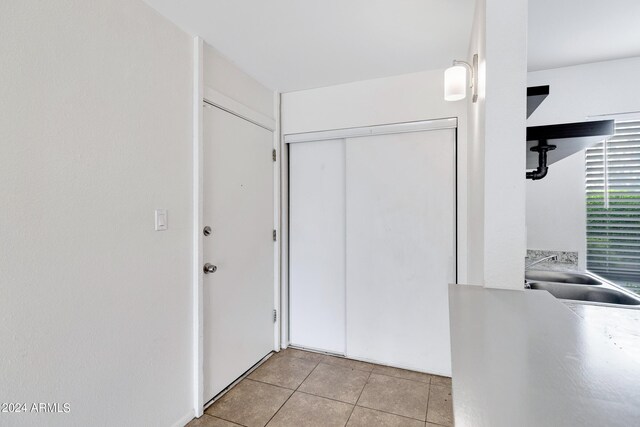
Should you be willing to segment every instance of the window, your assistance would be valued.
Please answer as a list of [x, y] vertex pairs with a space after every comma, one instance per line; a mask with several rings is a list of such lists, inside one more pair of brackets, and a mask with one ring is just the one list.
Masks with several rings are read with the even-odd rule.
[[614, 136], [586, 150], [587, 237], [587, 269], [617, 284], [640, 294], [640, 121], [616, 121]]

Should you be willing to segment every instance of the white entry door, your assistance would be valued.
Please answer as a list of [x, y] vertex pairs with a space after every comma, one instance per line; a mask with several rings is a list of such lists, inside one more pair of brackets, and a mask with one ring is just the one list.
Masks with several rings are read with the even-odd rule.
[[272, 350], [274, 341], [273, 311], [274, 307], [274, 244], [272, 236], [274, 219], [273, 190], [272, 132], [220, 109], [205, 104], [204, 112], [203, 183], [203, 224], [211, 228], [210, 234], [204, 237], [204, 261], [216, 267], [216, 271], [204, 275], [204, 402], [211, 399]]

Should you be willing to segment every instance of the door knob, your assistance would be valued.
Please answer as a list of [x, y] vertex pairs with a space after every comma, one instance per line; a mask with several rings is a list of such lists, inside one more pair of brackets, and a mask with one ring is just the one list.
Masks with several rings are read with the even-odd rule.
[[204, 273], [206, 274], [215, 273], [217, 270], [217, 266], [213, 265], [209, 263], [206, 263], [203, 268]]

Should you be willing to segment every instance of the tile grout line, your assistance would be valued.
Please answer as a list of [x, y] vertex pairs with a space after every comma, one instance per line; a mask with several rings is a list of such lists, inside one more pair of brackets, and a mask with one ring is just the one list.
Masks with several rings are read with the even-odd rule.
[[[408, 416], [390, 412], [383, 410], [360, 405], [355, 405], [358, 407], [370, 410], [375, 412], [379, 412], [384, 414], [391, 415], [395, 417], [401, 418], [413, 421], [417, 421], [421, 423], [425, 423], [426, 421]], [[434, 423], [430, 423], [441, 427], [452, 427], [450, 426], [444, 426], [440, 424]]]
[[207, 415], [206, 413], [202, 415], [206, 415], [210, 417], [220, 419], [227, 422], [243, 427], [248, 427], [248, 426], [238, 423], [234, 421], [229, 420], [225, 418], [208, 414]]
[[277, 385], [263, 381], [255, 379], [249, 378], [244, 379], [247, 380], [258, 383], [267, 385], [285, 390], [293, 392], [297, 390], [289, 388]]
[[[360, 371], [362, 372], [366, 372], [370, 373], [376, 367], [371, 364], [372, 366], [371, 370], [367, 370], [348, 366], [344, 366], [343, 364], [336, 363], [332, 363], [329, 361], [323, 361], [319, 363], [325, 363], [326, 365], [333, 366]], [[339, 360], [343, 360], [356, 362], [363, 363], [369, 363], [367, 362], [363, 362], [352, 359], [345, 358], [341, 358], [334, 356], [327, 356], [330, 358], [335, 358]]]
[[204, 415], [200, 418], [194, 418], [197, 419], [201, 419], [205, 417], [205, 416], [211, 418], [215, 419], [219, 419], [242, 427], [247, 427], [243, 425], [220, 417], [215, 416], [205, 413], [202, 414]]
[[[234, 421], [229, 420], [220, 416], [208, 414], [209, 413], [204, 412], [202, 416], [206, 415], [210, 417], [220, 419], [227, 422], [243, 427], [249, 427], [245, 425], [238, 423]], [[246, 377], [243, 381], [247, 379]], [[230, 388], [229, 392], [231, 390]]]
[[[364, 390], [364, 386], [363, 389], [360, 393], [355, 403], [348, 402], [318, 394], [315, 394], [311, 392], [298, 389], [294, 390], [296, 392], [336, 402], [364, 408], [404, 418], [420, 421], [425, 421], [419, 419], [386, 411], [380, 409], [367, 407], [368, 406], [358, 405], [357, 403]], [[274, 386], [281, 388], [291, 391], [293, 389], [289, 389], [279, 386]], [[265, 383], [264, 384], [272, 385], [274, 384]], [[256, 380], [252, 380], [252, 381], [260, 382]], [[428, 383], [420, 383], [425, 385]], [[439, 425], [441, 424], [434, 423], [433, 424]], [[369, 377], [372, 375], [370, 373]]]
[[421, 381], [402, 377], [390, 375], [382, 373], [372, 371], [373, 374], [385, 376], [391, 378], [404, 380], [411, 381], [417, 383], [430, 385], [431, 379], [431, 375], [429, 374], [424, 374], [430, 376], [429, 381], [430, 382]]
[[[427, 420], [428, 416], [428, 412], [430, 399], [431, 383], [429, 386], [429, 393], [427, 401], [427, 412], [425, 417], [426, 423], [434, 424], [434, 425], [442, 427], [450, 427], [452, 426], [447, 426], [439, 423], [431, 422]], [[441, 387], [445, 388], [448, 386], [437, 385], [433, 385], [436, 387]], [[455, 424], [456, 423], [452, 424], [455, 425]]]
[[[453, 427], [455, 424], [455, 419], [454, 422], [451, 426], [449, 426], [442, 424], [434, 422], [430, 422], [427, 420], [426, 422], [433, 424], [440, 427]], [[428, 407], [430, 399], [430, 396], [431, 384], [429, 390], [429, 395], [427, 403], [427, 417], [428, 415]], [[434, 386], [437, 387], [445, 387], [446, 389], [446, 386], [436, 385]]]
[[[383, 413], [400, 417], [418, 421], [426, 423], [427, 414], [425, 412], [425, 420], [421, 420], [416, 418], [385, 411], [377, 408], [371, 408], [363, 405], [359, 405], [356, 402], [356, 406], [358, 406], [375, 411], [378, 411]], [[428, 405], [430, 389], [430, 384], [432, 376], [428, 374], [429, 376], [429, 383], [422, 382], [413, 380], [406, 379], [409, 381], [417, 382], [422, 384], [426, 384], [428, 388], [427, 399], [427, 413], [428, 411]], [[403, 378], [394, 377], [384, 374], [376, 373], [376, 375], [380, 375], [385, 376], [390, 378], [401, 379], [405, 379]], [[374, 372], [370, 373], [373, 374]]]
[[[358, 361], [353, 359], [343, 358], [338, 358], [344, 360], [365, 363], [373, 367], [371, 370], [365, 370], [340, 364], [328, 363], [325, 359], [329, 358], [329, 360], [335, 356], [320, 353], [308, 352], [325, 356], [317, 360], [304, 357], [300, 357], [290, 354], [282, 354], [281, 356], [289, 357], [315, 363], [315, 366], [296, 388], [292, 389], [278, 385], [250, 378], [244, 379], [275, 387], [292, 392], [289, 396], [267, 422], [268, 425], [273, 419], [296, 392], [345, 404], [351, 404], [351, 403], [299, 390], [302, 385], [318, 367], [322, 363], [327, 366], [368, 373], [366, 382], [357, 399], [347, 420], [347, 425], [351, 418], [356, 406], [408, 419], [419, 421], [424, 421], [416, 418], [409, 417], [378, 409], [360, 405], [358, 403], [370, 378], [374, 374], [379, 375], [394, 379], [410, 381], [414, 383], [424, 384], [428, 386], [427, 409], [424, 422], [427, 423], [428, 409], [431, 385], [432, 380], [436, 375], [421, 373], [428, 376], [429, 381], [427, 382], [375, 372], [376, 367], [387, 367], [389, 366]], [[234, 423], [235, 422], [218, 417], [223, 420]], [[446, 384], [439, 387], [447, 388]], [[206, 414], [215, 418], [217, 416]], [[297, 350], [301, 352], [306, 352], [303, 350]], [[389, 367], [389, 368], [402, 369], [400, 368]], [[433, 424], [440, 426], [440, 424], [434, 423]], [[419, 371], [409, 371], [413, 373]], [[237, 424], [245, 427], [242, 424]]]
[[[388, 377], [405, 380], [423, 384], [431, 384], [431, 381], [433, 377], [438, 375], [429, 374], [416, 371], [409, 371], [411, 372], [415, 372], [423, 374], [429, 376], [429, 381], [427, 382], [413, 379], [409, 378], [392, 375], [387, 374], [378, 372], [375, 372], [375, 367], [373, 372], [372, 370], [372, 373], [374, 373], [378, 375], [382, 375]], [[402, 369], [400, 368], [394, 368], [397, 369]], [[446, 386], [441, 386], [444, 387], [448, 387]], [[383, 366], [385, 365], [381, 365], [379, 366]], [[447, 378], [449, 377], [444, 377]]]
[[240, 383], [244, 380], [248, 378], [253, 372], [257, 370], [262, 366], [276, 354], [270, 353], [263, 358], [243, 374], [235, 380], [228, 386], [206, 403], [204, 409], [204, 413], [218, 401], [220, 400], [228, 393]]
[[[340, 357], [330, 354], [309, 351], [296, 348], [296, 350], [313, 354], [317, 354], [323, 356], [327, 356], [330, 358], [336, 358], [340, 360], [345, 360], [368, 364], [373, 366], [373, 370], [366, 370], [358, 368], [347, 367], [339, 364], [329, 363], [323, 360], [318, 361], [318, 363], [323, 363], [327, 365], [334, 366], [361, 371], [363, 372], [374, 373], [378, 375], [383, 375], [388, 377], [406, 380], [426, 384], [431, 384], [432, 377], [451, 378], [445, 376], [410, 370], [410, 369], [399, 368], [391, 366], [372, 363], [344, 357]], [[422, 374], [429, 376], [429, 382], [426, 382], [409, 378], [386, 374], [387, 373], [374, 372], [376, 367], [397, 369]], [[313, 359], [291, 355], [288, 356], [300, 359], [314, 361]], [[447, 385], [437, 385], [435, 386], [448, 387]]]
[[361, 405], [356, 405], [356, 406], [374, 411], [379, 412], [398, 417], [405, 418], [410, 420], [422, 422], [426, 422], [427, 421], [405, 415], [397, 414], [399, 413], [394, 413], [383, 410], [376, 408], [372, 408], [367, 406]]
[[428, 418], [428, 413], [429, 405], [431, 390], [431, 383], [429, 383], [429, 386], [427, 396], [427, 406], [425, 414], [425, 425], [426, 425]]
[[319, 364], [321, 362], [316, 362], [316, 364], [314, 367], [300, 383], [297, 387], [285, 401], [278, 409], [270, 418], [265, 425], [265, 426], [269, 424], [271, 421], [291, 398], [304, 382], [315, 370]]
[[[302, 383], [300, 383], [296, 389], [292, 389], [266, 382], [250, 378], [248, 374], [243, 380], [239, 382], [228, 390], [229, 391], [237, 386], [240, 382], [245, 381], [249, 381], [267, 385], [285, 390], [293, 392], [289, 396], [267, 422], [267, 425], [282, 407], [298, 389]], [[205, 412], [206, 415], [239, 425], [239, 426], [248, 427], [243, 424], [240, 424], [222, 417], [212, 415]], [[316, 362], [316, 365], [306, 377], [303, 381], [304, 382], [312, 372], [316, 369], [320, 362]], [[303, 359], [308, 361], [313, 362], [315, 361], [307, 359]], [[256, 370], [263, 365], [259, 365], [255, 370]], [[301, 357], [297, 359], [302, 359]]]
[[348, 405], [352, 406], [356, 406], [356, 404], [354, 403], [347, 402], [333, 398], [331, 398], [324, 396], [307, 392], [300, 390], [296, 390], [296, 392], [310, 396], [316, 397], [321, 399], [330, 400], [330, 401]]
[[[296, 392], [320, 398], [329, 400], [340, 403], [346, 404], [353, 405], [354, 407], [347, 422], [350, 420], [352, 414], [355, 409], [355, 406], [383, 413], [386, 414], [421, 422], [428, 422], [428, 421], [423, 420], [391, 412], [386, 411], [378, 408], [373, 408], [366, 406], [357, 404], [364, 390], [361, 391], [355, 404], [350, 403], [335, 399], [299, 390], [302, 384], [302, 382], [295, 390], [288, 388], [257, 380], [248, 378], [245, 379], [247, 380], [279, 388], [288, 391], [292, 391], [292, 393], [287, 400]], [[308, 376], [302, 381], [304, 382], [319, 365], [321, 363], [320, 361]], [[430, 422], [432, 424], [443, 427], [449, 427], [444, 425], [436, 423]], [[283, 407], [286, 402], [286, 400], [281, 406], [276, 413]], [[233, 422], [231, 421], [220, 417], [216, 417], [226, 421]], [[370, 377], [373, 372], [370, 372], [365, 387]], [[247, 427], [241, 424], [237, 424], [245, 427]], [[429, 401], [429, 395], [428, 397], [427, 404]], [[435, 386], [438, 387], [445, 387], [443, 386]], [[427, 407], [427, 414], [428, 412], [428, 405]], [[422, 384], [428, 384], [424, 383], [420, 382]], [[376, 374], [379, 375], [384, 375], [382, 374]], [[208, 414], [206, 415], [213, 416]]]
[[[430, 396], [431, 386], [446, 388], [450, 386], [439, 384], [432, 384], [433, 377], [449, 378], [442, 376], [407, 370], [411, 372], [417, 372], [428, 376], [428, 382], [386, 374], [387, 373], [374, 372], [377, 366], [396, 369], [403, 369], [384, 365], [372, 364], [373, 368], [371, 371], [366, 371], [356, 368], [347, 367], [342, 365], [328, 363], [321, 359], [316, 367], [321, 363], [330, 366], [334, 366], [346, 369], [357, 370], [364, 372], [368, 372], [369, 375], [365, 384], [365, 388], [369, 380], [372, 374], [380, 375], [391, 378], [410, 381], [415, 383], [424, 384], [428, 386], [427, 401], [427, 405], [424, 422], [427, 423], [429, 400], [430, 402]], [[351, 418], [356, 406], [357, 406], [385, 413], [391, 415], [398, 416], [413, 420], [422, 421], [422, 420], [393, 413], [374, 408], [370, 408], [357, 404], [364, 390], [364, 387], [363, 387], [347, 421], [348, 422]], [[308, 392], [300, 391], [302, 393], [315, 396], [342, 403], [349, 403], [334, 399], [328, 398], [325, 396], [321, 396]], [[355, 359], [342, 358], [345, 360], [353, 360]], [[302, 357], [298, 357], [301, 359], [310, 360]], [[327, 355], [331, 358], [336, 356]], [[431, 423], [440, 426], [442, 425], [435, 423]], [[365, 364], [369, 362], [361, 362]], [[300, 350], [299, 351], [304, 352], [304, 350]], [[292, 355], [291, 355], [291, 357], [297, 357]]]
[[350, 414], [345, 424], [345, 427], [349, 422], [358, 403], [359, 399], [360, 399], [363, 392], [367, 385], [372, 374], [373, 370], [371, 371], [370, 371], [366, 381], [361, 391], [358, 396]]
[[[345, 360], [369, 364], [373, 366], [373, 370], [366, 370], [358, 368], [349, 367], [336, 363], [332, 363], [322, 360], [318, 362], [332, 366], [336, 366], [344, 368], [382, 375], [389, 377], [411, 381], [429, 385], [431, 380], [434, 377], [451, 378], [449, 377], [433, 374], [401, 368], [386, 365], [382, 365], [373, 363], [360, 361], [355, 359], [351, 359], [344, 357], [339, 357], [328, 354], [322, 354], [331, 358], [336, 358], [340, 360]], [[407, 371], [425, 375], [429, 377], [429, 382], [422, 381], [410, 378], [403, 377], [386, 373], [375, 372], [376, 367], [389, 368]], [[294, 357], [306, 360], [314, 360], [302, 357], [290, 355], [290, 357]], [[320, 353], [308, 352], [315, 354], [321, 354]], [[303, 349], [298, 351], [304, 351]], [[447, 386], [441, 385], [443, 387]]]
[[[399, 414], [386, 411], [381, 409], [360, 405], [347, 402], [307, 392], [299, 390], [295, 390], [295, 392], [315, 397], [322, 399], [329, 400], [335, 402], [349, 405], [354, 406], [354, 410], [356, 406], [374, 411], [414, 421], [425, 422], [425, 420], [423, 420], [404, 415]], [[435, 423], [430, 423], [442, 427], [451, 427], [436, 423]], [[358, 401], [362, 393], [361, 391]], [[349, 418], [350, 420], [351, 414]], [[285, 389], [288, 390], [292, 389]]]
[[[317, 361], [320, 363], [324, 363], [331, 366], [336, 366], [356, 370], [364, 372], [371, 372], [375, 366], [385, 366], [383, 365], [377, 365], [373, 363], [358, 360], [326, 353], [321, 353], [293, 348], [301, 352], [305, 352], [320, 355], [324, 357], [321, 359], [330, 358], [328, 359], [334, 358], [339, 360], [343, 360], [361, 363], [370, 365], [373, 367], [372, 370], [366, 370], [358, 368], [347, 367], [343, 365], [335, 363], [331, 363], [324, 360]], [[289, 357], [294, 357], [299, 359], [315, 361], [312, 359], [292, 355]]]

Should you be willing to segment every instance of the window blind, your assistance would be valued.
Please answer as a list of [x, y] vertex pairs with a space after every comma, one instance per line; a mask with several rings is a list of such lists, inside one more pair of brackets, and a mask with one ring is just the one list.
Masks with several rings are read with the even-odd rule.
[[616, 122], [614, 136], [586, 150], [587, 239], [587, 269], [608, 279], [618, 281], [640, 282], [640, 121], [630, 121]]

